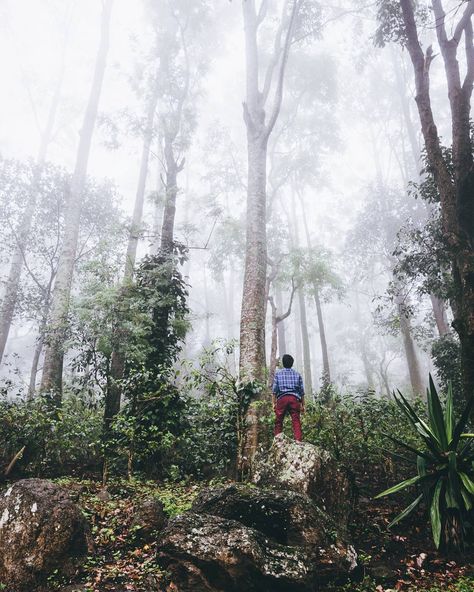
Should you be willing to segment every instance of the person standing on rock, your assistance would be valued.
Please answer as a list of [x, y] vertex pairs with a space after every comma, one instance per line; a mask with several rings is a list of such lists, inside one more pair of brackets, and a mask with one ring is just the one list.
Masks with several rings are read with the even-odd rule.
[[286, 353], [282, 358], [283, 368], [277, 371], [274, 378], [272, 390], [273, 394], [273, 405], [275, 413], [275, 425], [274, 432], [275, 436], [282, 432], [284, 419], [288, 412], [291, 418], [294, 437], [296, 441], [302, 441], [302, 435], [300, 414], [304, 412], [304, 390], [303, 381], [301, 375], [292, 368], [294, 361], [293, 357]]

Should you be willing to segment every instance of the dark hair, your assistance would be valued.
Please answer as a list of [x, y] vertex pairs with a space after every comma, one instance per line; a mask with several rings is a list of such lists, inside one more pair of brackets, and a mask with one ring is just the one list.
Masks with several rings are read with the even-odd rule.
[[294, 358], [290, 355], [288, 354], [284, 354], [282, 358], [282, 363], [285, 369], [286, 368], [290, 368], [292, 367], [294, 362]]

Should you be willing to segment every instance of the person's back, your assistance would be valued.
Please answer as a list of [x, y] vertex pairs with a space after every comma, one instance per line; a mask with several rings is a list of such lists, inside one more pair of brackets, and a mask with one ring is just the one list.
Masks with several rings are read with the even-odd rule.
[[272, 390], [275, 415], [275, 428], [274, 433], [277, 435], [282, 432], [284, 418], [287, 413], [291, 415], [294, 438], [298, 441], [301, 441], [302, 437], [300, 415], [304, 410], [304, 390], [303, 381], [301, 375], [292, 368], [294, 361], [291, 355], [285, 354], [282, 359], [283, 367], [275, 373]]

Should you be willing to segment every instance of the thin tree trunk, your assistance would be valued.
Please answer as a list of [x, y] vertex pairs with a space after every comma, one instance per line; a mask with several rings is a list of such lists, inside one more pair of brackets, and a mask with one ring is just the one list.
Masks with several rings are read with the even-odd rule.
[[166, 192], [161, 233], [161, 238], [160, 249], [163, 254], [170, 255], [173, 253], [174, 245], [174, 227], [176, 212], [176, 203], [178, 192], [177, 177], [182, 167], [179, 167], [175, 159], [173, 149], [173, 143], [174, 139], [165, 134], [165, 145], [164, 149], [166, 165]]
[[0, 363], [2, 361], [18, 299], [18, 293], [26, 248], [32, 222], [36, 207], [38, 196], [38, 184], [46, 158], [48, 148], [52, 139], [53, 131], [61, 96], [61, 92], [64, 76], [64, 60], [63, 60], [48, 114], [46, 125], [41, 135], [35, 170], [32, 182], [31, 198], [25, 211], [21, 225], [17, 233], [17, 239], [10, 266], [8, 278], [6, 282], [5, 293], [0, 312]]
[[34, 352], [30, 374], [29, 386], [27, 396], [27, 400], [31, 400], [34, 398], [36, 390], [36, 382], [39, 363], [43, 349], [45, 334], [47, 326], [47, 323], [50, 311], [51, 299], [51, 291], [55, 276], [55, 272], [52, 271], [45, 294], [45, 298], [43, 306], [42, 314], [38, 332], [38, 337]]
[[323, 363], [323, 371], [322, 382], [323, 388], [328, 386], [331, 382], [330, 368], [328, 350], [327, 346], [325, 326], [323, 316], [321, 302], [319, 292], [315, 286], [314, 293], [314, 297], [317, 313], [318, 323], [320, 338], [321, 348]]
[[[286, 339], [285, 322], [281, 321], [277, 326], [278, 336], [278, 356], [281, 358], [287, 351]], [[283, 305], [281, 288], [277, 286], [275, 289], [276, 302], [277, 310], [282, 310]]]
[[444, 301], [432, 294], [430, 296], [434, 316], [438, 332], [440, 337], [443, 337], [451, 333], [446, 313], [446, 309]]
[[402, 296], [397, 296], [396, 302], [400, 321], [400, 328], [402, 335], [406, 360], [409, 372], [411, 386], [414, 395], [424, 396], [425, 388], [421, 376], [418, 359], [413, 338], [411, 332], [412, 331], [410, 321], [405, 310], [405, 306], [401, 297]]
[[312, 393], [312, 381], [311, 364], [310, 347], [307, 322], [306, 309], [306, 304], [304, 294], [301, 288], [298, 291], [298, 296], [300, 315], [300, 323], [303, 351], [303, 357], [304, 379], [305, 391], [308, 393]]
[[60, 406], [62, 398], [62, 382], [63, 366], [65, 351], [64, 346], [67, 336], [68, 319], [70, 296], [79, 234], [79, 230], [82, 207], [82, 194], [85, 186], [88, 163], [106, 65], [109, 43], [109, 32], [113, 0], [105, 0], [102, 11], [100, 44], [96, 61], [93, 81], [81, 131], [75, 167], [70, 189], [64, 236], [52, 299], [51, 314], [47, 335], [41, 387], [41, 393], [49, 393], [55, 406]]
[[[155, 85], [148, 107], [142, 148], [142, 152], [134, 208], [128, 242], [125, 263], [124, 275], [122, 283], [123, 288], [132, 282], [136, 260], [137, 249], [142, 222], [151, 144], [153, 136], [155, 114], [158, 98], [158, 92]], [[110, 374], [108, 378], [104, 404], [104, 430], [108, 430], [113, 419], [120, 410], [122, 390], [119, 383], [123, 378], [125, 366], [125, 356], [120, 347], [120, 338], [111, 355], [110, 368]], [[119, 326], [116, 331], [123, 332]]]
[[146, 186], [146, 182], [148, 174], [149, 161], [151, 144], [153, 138], [154, 122], [156, 108], [158, 100], [158, 93], [157, 88], [155, 88], [148, 107], [146, 126], [144, 134], [141, 159], [140, 168], [131, 227], [128, 242], [124, 278], [124, 284], [132, 280], [136, 259], [136, 255], [142, 222]]

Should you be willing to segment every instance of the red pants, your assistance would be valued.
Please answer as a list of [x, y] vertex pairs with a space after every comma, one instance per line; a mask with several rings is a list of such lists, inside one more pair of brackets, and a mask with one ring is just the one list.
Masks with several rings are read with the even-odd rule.
[[295, 440], [300, 442], [302, 439], [302, 435], [300, 417], [301, 403], [298, 398], [292, 395], [284, 395], [278, 399], [276, 403], [275, 414], [276, 413], [274, 434], [276, 435], [282, 432], [283, 428], [283, 422], [286, 414], [289, 413], [291, 417], [293, 432]]

